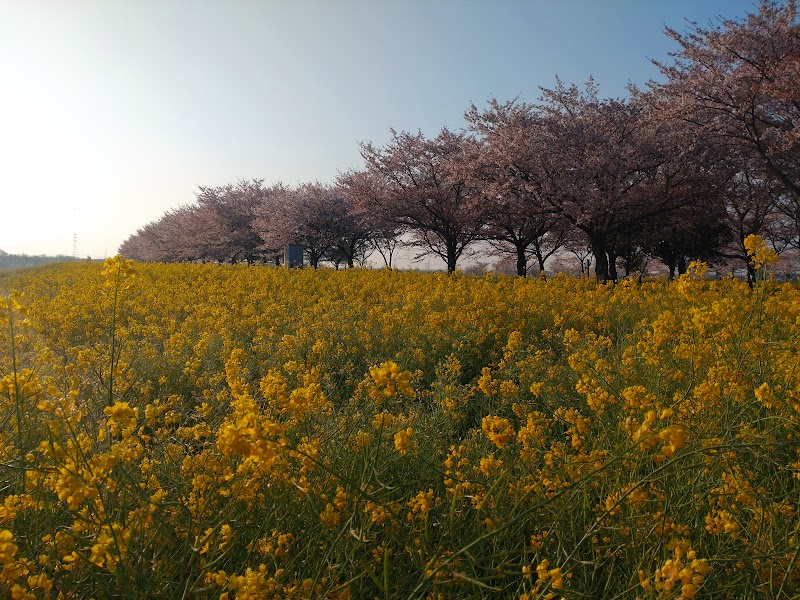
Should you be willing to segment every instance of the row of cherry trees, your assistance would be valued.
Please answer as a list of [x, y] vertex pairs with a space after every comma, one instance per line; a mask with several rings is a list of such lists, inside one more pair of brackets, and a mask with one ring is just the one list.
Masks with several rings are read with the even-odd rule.
[[618, 264], [631, 271], [644, 253], [662, 260], [672, 274], [683, 271], [691, 258], [748, 260], [743, 241], [750, 233], [764, 236], [777, 251], [800, 247], [800, 40], [795, 1], [762, 0], [757, 11], [740, 20], [723, 20], [707, 30], [694, 25], [686, 33], [666, 30], [679, 46], [668, 63], [656, 63], [665, 79], [642, 90], [632, 87], [625, 99], [601, 99], [592, 80], [583, 89], [558, 82], [535, 103], [490, 101], [483, 111], [473, 105], [466, 115], [466, 127], [457, 133], [444, 128], [436, 137], [392, 130], [386, 145], [361, 144], [364, 168], [341, 174], [335, 182], [265, 186], [260, 179], [198, 191], [196, 203], [173, 210], [138, 230], [119, 249], [134, 259], [158, 261], [191, 260], [243, 261], [270, 260], [288, 243], [301, 244], [312, 267], [324, 261], [353, 266], [377, 250], [389, 266], [400, 240], [410, 241], [421, 253], [442, 257], [451, 273], [462, 257], [479, 243], [515, 257], [518, 275], [525, 275], [531, 263], [543, 271], [546, 259], [562, 248], [587, 248], [593, 253], [598, 280], [616, 280]]

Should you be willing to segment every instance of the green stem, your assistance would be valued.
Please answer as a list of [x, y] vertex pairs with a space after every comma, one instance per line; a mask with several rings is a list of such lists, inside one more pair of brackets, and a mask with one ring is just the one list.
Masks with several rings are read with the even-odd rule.
[[113, 405], [113, 390], [114, 378], [115, 356], [116, 351], [115, 336], [116, 316], [118, 300], [120, 279], [119, 266], [116, 276], [116, 283], [114, 287], [114, 293], [111, 318], [110, 331], [110, 367], [107, 404], [109, 407]]
[[8, 304], [8, 312], [10, 339], [10, 345], [12, 364], [12, 370], [14, 385], [15, 408], [17, 429], [18, 449], [20, 453], [20, 458], [24, 457], [25, 453], [23, 448], [24, 444], [23, 433], [23, 412], [22, 400], [19, 387], [14, 324], [13, 314], [10, 301]]

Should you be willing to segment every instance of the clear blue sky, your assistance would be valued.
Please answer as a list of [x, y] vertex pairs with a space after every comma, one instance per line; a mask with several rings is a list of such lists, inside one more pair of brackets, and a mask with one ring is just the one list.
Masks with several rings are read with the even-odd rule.
[[470, 103], [482, 106], [489, 98], [537, 100], [540, 86], [551, 87], [557, 74], [566, 82], [581, 84], [593, 75], [604, 97], [625, 96], [627, 82], [642, 84], [659, 74], [648, 58], [664, 59], [675, 46], [663, 33], [665, 24], [683, 30], [687, 19], [707, 24], [718, 15], [737, 18], [755, 10], [754, 0], [77, 0], [0, 0], [0, 249], [16, 253], [71, 254], [76, 233], [80, 256], [109, 257], [127, 236], [171, 207], [192, 202], [197, 185], [217, 186], [243, 178], [262, 178], [269, 182], [331, 181], [340, 172], [360, 165], [359, 141], [386, 142], [389, 127], [435, 133], [443, 126], [459, 129]]

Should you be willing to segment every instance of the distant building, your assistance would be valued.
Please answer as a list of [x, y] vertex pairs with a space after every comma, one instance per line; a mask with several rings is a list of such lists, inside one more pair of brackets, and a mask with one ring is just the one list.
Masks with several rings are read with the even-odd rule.
[[284, 248], [283, 264], [289, 268], [301, 268], [304, 266], [303, 251], [303, 246], [296, 244], [287, 244]]

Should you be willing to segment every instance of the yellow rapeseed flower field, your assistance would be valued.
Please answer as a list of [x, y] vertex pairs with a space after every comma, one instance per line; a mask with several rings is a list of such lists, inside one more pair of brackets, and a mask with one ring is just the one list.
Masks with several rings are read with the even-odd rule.
[[[699, 264], [677, 282], [624, 281], [614, 287], [576, 278], [529, 279], [376, 271], [290, 271], [268, 267], [134, 264], [117, 256], [104, 265], [71, 263], [21, 271], [3, 279], [0, 297], [0, 596], [18, 598], [198, 597], [219, 598], [790, 598], [800, 594], [800, 289], [762, 279], [752, 287], [734, 280], [705, 281]], [[771, 259], [755, 241], [751, 250], [764, 265]]]

